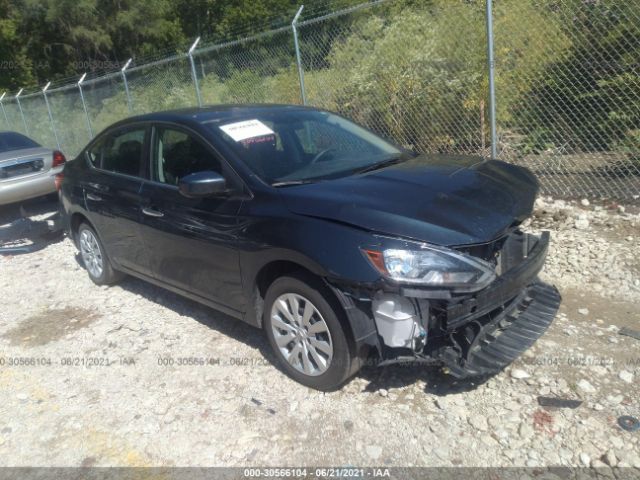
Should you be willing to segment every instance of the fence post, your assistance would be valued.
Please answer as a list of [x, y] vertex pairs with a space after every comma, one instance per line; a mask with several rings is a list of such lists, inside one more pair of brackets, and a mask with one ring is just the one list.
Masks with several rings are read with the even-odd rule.
[[291, 25], [293, 33], [295, 50], [297, 66], [299, 78], [301, 97], [303, 105], [307, 105], [306, 96], [305, 86], [304, 79], [304, 74], [299, 45], [297, 27], [297, 22], [304, 8], [304, 5], [301, 5], [294, 18]]
[[23, 91], [22, 87], [17, 94], [16, 93], [15, 99], [18, 105], [25, 131], [25, 133], [28, 137], [29, 133], [26, 121], [22, 107], [19, 98]]
[[0, 105], [2, 109], [5, 120], [7, 127], [7, 129], [11, 128], [8, 119], [4, 105], [2, 101], [4, 98], [6, 94], [6, 92], [2, 92], [4, 93], [0, 96]]
[[196, 69], [193, 56], [194, 51], [200, 41], [200, 37], [198, 37], [192, 45], [188, 51], [188, 56], [190, 61], [191, 69], [192, 76], [196, 93], [197, 103], [200, 108], [202, 105], [202, 101]]
[[45, 102], [47, 109], [51, 127], [52, 131], [54, 135], [58, 150], [61, 150], [61, 146], [54, 123], [52, 113], [46, 92], [52, 82], [48, 82], [42, 91]]
[[81, 77], [77, 83], [79, 90], [83, 107], [85, 113], [88, 130], [90, 141], [93, 137], [92, 127], [90, 119], [86, 105], [82, 88], [82, 83], [88, 73], [84, 73]]
[[131, 98], [125, 71], [129, 66], [132, 61], [132, 58], [129, 58], [121, 70], [121, 74], [123, 79], [127, 101], [128, 110], [130, 114], [133, 112]]
[[497, 144], [496, 119], [495, 77], [494, 46], [492, 7], [492, 0], [486, 0], [486, 17], [487, 39], [487, 45], [489, 92], [489, 111], [491, 135], [491, 158], [497, 158]]

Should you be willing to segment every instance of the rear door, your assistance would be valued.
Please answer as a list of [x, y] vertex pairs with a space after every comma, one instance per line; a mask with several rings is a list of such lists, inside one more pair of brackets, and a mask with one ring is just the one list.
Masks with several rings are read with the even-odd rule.
[[142, 201], [141, 188], [147, 170], [148, 146], [150, 129], [148, 125], [139, 125], [127, 126], [105, 134], [87, 150], [87, 160], [91, 166], [90, 173], [82, 182], [87, 210], [100, 238], [106, 249], [110, 259], [116, 267], [124, 267], [150, 276], [149, 258], [143, 244], [140, 229]]
[[[154, 129], [151, 152], [151, 181], [144, 184], [141, 195], [144, 199], [142, 232], [145, 243], [149, 246], [151, 267], [158, 280], [233, 310], [242, 311], [245, 305], [242, 293], [238, 251], [236, 241], [242, 223], [237, 214], [243, 201], [242, 184], [202, 138], [195, 133], [177, 126], [159, 126]], [[225, 195], [203, 198], [186, 198], [178, 192], [177, 184], [181, 177], [200, 171], [216, 171], [226, 178], [231, 191]]]

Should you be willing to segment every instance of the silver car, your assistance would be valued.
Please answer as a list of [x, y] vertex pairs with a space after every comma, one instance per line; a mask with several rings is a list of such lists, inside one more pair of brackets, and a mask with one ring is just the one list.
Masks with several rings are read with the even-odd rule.
[[46, 195], [56, 191], [56, 176], [61, 174], [65, 161], [64, 155], [58, 151], [43, 147], [28, 137], [16, 132], [5, 131], [0, 133], [0, 205], [8, 204]]

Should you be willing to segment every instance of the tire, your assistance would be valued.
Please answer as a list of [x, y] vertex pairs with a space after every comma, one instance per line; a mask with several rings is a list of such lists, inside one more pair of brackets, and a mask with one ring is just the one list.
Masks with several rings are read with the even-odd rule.
[[[323, 391], [331, 391], [340, 387], [357, 369], [345, 328], [340, 320], [342, 313], [338, 302], [332, 299], [330, 291], [314, 276], [303, 274], [291, 274], [274, 281], [266, 293], [263, 317], [263, 327], [279, 363], [286, 374], [296, 381], [308, 387]], [[294, 315], [296, 304], [298, 315]]]
[[97, 285], [111, 285], [116, 283], [125, 276], [120, 272], [114, 270], [106, 254], [106, 252], [95, 230], [86, 223], [82, 223], [79, 227], [77, 232], [78, 246], [85, 268], [91, 280]]

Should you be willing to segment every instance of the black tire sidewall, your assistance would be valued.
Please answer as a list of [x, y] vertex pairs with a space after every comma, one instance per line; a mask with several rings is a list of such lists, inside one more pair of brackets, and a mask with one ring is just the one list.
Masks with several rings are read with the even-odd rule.
[[[340, 306], [331, 305], [331, 292], [322, 286], [321, 282], [308, 275], [290, 275], [275, 280], [268, 290], [265, 296], [263, 319], [263, 325], [268, 339], [282, 369], [293, 379], [306, 386], [323, 391], [330, 391], [339, 388], [348, 378], [351, 372], [353, 359], [345, 329], [338, 317], [341, 312], [335, 310]], [[332, 360], [328, 370], [319, 376], [309, 376], [297, 370], [286, 361], [280, 352], [273, 335], [271, 323], [271, 309], [274, 302], [279, 296], [286, 293], [293, 293], [303, 296], [313, 303], [320, 313], [327, 324], [332, 340], [334, 352]]]

